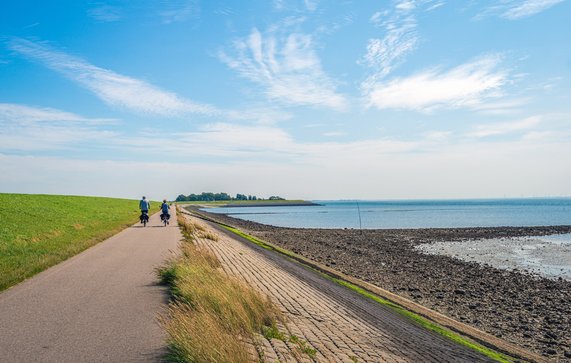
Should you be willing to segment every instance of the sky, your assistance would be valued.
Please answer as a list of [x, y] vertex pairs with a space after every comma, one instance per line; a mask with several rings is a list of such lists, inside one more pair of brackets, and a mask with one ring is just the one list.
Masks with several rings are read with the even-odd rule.
[[0, 192], [90, 195], [135, 198], [173, 199], [178, 195], [210, 191], [305, 199], [424, 199], [571, 196], [571, 1], [561, 0], [376, 0], [269, 0], [265, 1], [181, 0], [37, 1], [21, 0], [0, 2]]

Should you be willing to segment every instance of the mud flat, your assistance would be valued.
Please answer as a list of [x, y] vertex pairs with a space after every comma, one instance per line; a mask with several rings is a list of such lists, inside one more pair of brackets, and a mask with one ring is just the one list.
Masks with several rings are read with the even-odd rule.
[[213, 218], [237, 227], [253, 235], [348, 274], [403, 296], [458, 320], [536, 352], [551, 360], [559, 362], [571, 362], [571, 282], [561, 276], [554, 278], [545, 278], [536, 273], [518, 269], [502, 269], [491, 265], [440, 254], [427, 254], [420, 251], [419, 246], [441, 242], [460, 243], [471, 241], [534, 236], [541, 236], [571, 233], [571, 226], [530, 227], [366, 230], [340, 229], [304, 229], [273, 227], [217, 214], [208, 214]]
[[422, 244], [415, 247], [423, 253], [445, 255], [461, 259], [461, 260], [483, 264], [489, 264], [497, 268], [516, 271], [520, 270], [536, 274], [541, 277], [556, 279], [561, 278], [571, 281], [571, 234], [564, 234], [555, 236], [531, 237], [497, 238], [454, 242], [436, 242], [429, 244]]

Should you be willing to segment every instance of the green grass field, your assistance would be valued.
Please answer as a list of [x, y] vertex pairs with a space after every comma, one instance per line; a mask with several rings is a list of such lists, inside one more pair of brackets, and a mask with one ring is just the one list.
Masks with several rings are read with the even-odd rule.
[[[0, 291], [16, 284], [86, 249], [118, 232], [137, 221], [139, 216], [138, 201], [132, 200], [92, 197], [12, 194], [0, 194]], [[153, 209], [157, 211], [159, 204], [154, 202]]]

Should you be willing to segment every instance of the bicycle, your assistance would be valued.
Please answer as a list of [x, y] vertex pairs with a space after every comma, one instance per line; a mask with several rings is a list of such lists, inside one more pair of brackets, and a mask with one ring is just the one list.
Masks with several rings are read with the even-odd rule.
[[149, 220], [148, 212], [144, 211], [142, 211], [142, 213], [140, 217], [141, 222], [145, 228]]
[[169, 224], [170, 215], [168, 214], [164, 214], [164, 213], [159, 217], [161, 217], [161, 221], [162, 221], [165, 227]]

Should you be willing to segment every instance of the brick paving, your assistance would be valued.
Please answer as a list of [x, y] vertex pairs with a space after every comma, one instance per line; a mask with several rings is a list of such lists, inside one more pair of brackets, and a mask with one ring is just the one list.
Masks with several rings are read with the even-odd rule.
[[299, 344], [277, 339], [267, 340], [260, 336], [257, 349], [266, 362], [465, 362], [488, 362], [493, 361], [476, 352], [452, 342], [435, 333], [415, 325], [408, 319], [388, 308], [361, 296], [282, 256], [254, 245], [198, 219], [191, 218], [194, 223], [200, 224], [219, 237], [218, 241], [202, 238], [197, 238], [197, 243], [213, 251], [219, 259], [226, 273], [244, 280], [260, 291], [270, 296], [286, 316], [286, 325], [279, 328], [289, 336], [295, 336], [301, 339], [307, 348], [314, 350], [314, 354], [301, 351]]

